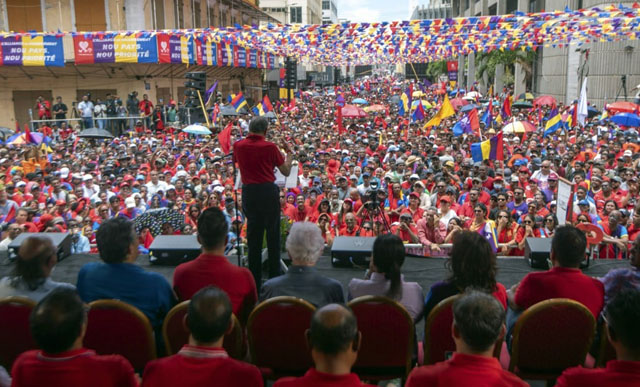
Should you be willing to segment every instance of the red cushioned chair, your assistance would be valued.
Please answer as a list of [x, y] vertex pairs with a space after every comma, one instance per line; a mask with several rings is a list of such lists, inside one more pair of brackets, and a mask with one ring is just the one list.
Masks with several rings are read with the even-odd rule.
[[557, 378], [565, 369], [584, 364], [586, 357], [594, 336], [596, 325], [594, 317], [586, 307], [578, 302], [569, 299], [559, 298], [546, 300], [533, 305], [523, 312], [514, 325], [511, 358], [509, 369], [523, 379], [544, 380], [550, 381]]
[[31, 311], [36, 304], [33, 300], [21, 297], [8, 297], [0, 300], [0, 364], [10, 373], [13, 362], [22, 352], [38, 348], [31, 335], [29, 319]]
[[313, 364], [309, 349], [306, 341], [305, 332], [309, 327], [315, 307], [307, 301], [293, 297], [285, 296], [279, 296], [265, 301], [256, 306], [249, 317], [247, 325], [247, 332], [251, 355], [253, 364], [260, 368], [263, 376], [268, 379], [276, 379], [283, 376], [299, 376], [304, 374]]
[[[438, 303], [431, 311], [427, 317], [425, 324], [424, 347], [424, 365], [429, 365], [444, 361], [456, 350], [455, 343], [452, 336], [453, 312], [452, 308], [454, 301], [460, 297], [460, 295], [456, 295], [447, 298]], [[495, 344], [493, 356], [500, 360], [503, 339], [501, 338]]]
[[[182, 346], [188, 343], [189, 331], [184, 322], [184, 318], [187, 313], [190, 300], [182, 302], [171, 309], [165, 318], [162, 329], [166, 352], [167, 356], [175, 354], [182, 348]], [[224, 338], [223, 345], [229, 356], [235, 359], [242, 360], [245, 352], [243, 329], [235, 315], [232, 314], [233, 328]]]
[[89, 303], [88, 324], [84, 340], [84, 346], [94, 350], [99, 354], [118, 354], [127, 358], [135, 370], [141, 371], [149, 361], [156, 359], [156, 350], [153, 330], [149, 320], [140, 310], [133, 306], [118, 300], [99, 300]]
[[406, 379], [413, 365], [413, 356], [415, 344], [415, 329], [413, 320], [404, 307], [396, 301], [380, 296], [361, 296], [348, 303], [356, 317], [362, 337], [357, 359], [352, 369], [356, 373], [363, 379], [375, 381], [399, 378]]
[[606, 325], [602, 324], [600, 331], [600, 340], [599, 345], [598, 356], [596, 360], [596, 367], [605, 367], [608, 361], [616, 359], [616, 354], [615, 350], [609, 341], [607, 333]]

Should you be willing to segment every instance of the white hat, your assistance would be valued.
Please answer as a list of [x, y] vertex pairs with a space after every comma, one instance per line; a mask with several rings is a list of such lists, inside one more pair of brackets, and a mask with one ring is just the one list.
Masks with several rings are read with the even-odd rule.
[[188, 173], [184, 170], [179, 170], [176, 174], [175, 176], [179, 178], [180, 177], [187, 177], [188, 175]]
[[69, 168], [65, 167], [64, 167], [60, 169], [60, 177], [64, 179], [68, 177], [69, 173]]
[[26, 183], [23, 181], [19, 181], [16, 185], [16, 187], [19, 187], [26, 186]]
[[632, 151], [628, 149], [623, 152], [623, 156], [628, 157], [626, 156], [631, 157], [633, 156], [633, 155]]
[[93, 176], [89, 174], [85, 174], [83, 177], [83, 181], [86, 181], [93, 180]]
[[129, 197], [125, 199], [125, 207], [128, 209], [133, 208], [136, 206], [135, 201], [133, 197]]

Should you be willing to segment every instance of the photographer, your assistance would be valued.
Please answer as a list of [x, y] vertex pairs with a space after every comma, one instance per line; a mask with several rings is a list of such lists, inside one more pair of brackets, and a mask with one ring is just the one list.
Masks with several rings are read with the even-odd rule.
[[405, 243], [420, 243], [417, 230], [413, 221], [411, 214], [404, 212], [406, 213], [401, 214], [400, 219], [396, 226], [393, 227], [393, 233], [399, 237]]
[[81, 225], [75, 220], [70, 220], [68, 223], [68, 229], [71, 234], [71, 241], [72, 239], [71, 248], [71, 254], [75, 254], [90, 253], [90, 244], [89, 239], [82, 234]]
[[[137, 98], [138, 92], [134, 91], [129, 94], [126, 103], [126, 108], [130, 117], [139, 117], [139, 101]], [[134, 127], [136, 122], [136, 118], [129, 118], [130, 125], [130, 129]]]

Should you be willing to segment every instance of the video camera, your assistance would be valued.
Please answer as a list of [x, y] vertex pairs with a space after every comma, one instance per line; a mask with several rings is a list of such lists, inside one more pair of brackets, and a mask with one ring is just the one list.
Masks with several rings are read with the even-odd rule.
[[369, 203], [367, 209], [370, 210], [377, 208], [379, 208], [380, 204], [380, 200], [378, 198], [378, 193], [379, 183], [376, 181], [371, 181], [370, 183], [370, 187], [368, 193], [369, 196], [368, 201]]

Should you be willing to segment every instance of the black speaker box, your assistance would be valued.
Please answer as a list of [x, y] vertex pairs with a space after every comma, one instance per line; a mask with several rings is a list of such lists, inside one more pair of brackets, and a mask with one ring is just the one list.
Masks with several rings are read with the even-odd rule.
[[67, 232], [62, 233], [49, 232], [45, 233], [22, 233], [15, 238], [8, 246], [8, 256], [10, 260], [16, 260], [20, 246], [25, 239], [31, 236], [41, 236], [48, 237], [56, 248], [57, 252], [57, 260], [60, 262], [71, 254], [71, 234]]
[[357, 237], [339, 236], [334, 239], [331, 251], [331, 262], [333, 267], [363, 267], [368, 268], [372, 252], [375, 237]]
[[149, 248], [149, 260], [151, 264], [160, 265], [176, 266], [180, 264], [194, 259], [200, 255], [201, 248], [196, 235], [157, 235]]
[[550, 262], [551, 238], [536, 238], [530, 237], [526, 239], [525, 251], [524, 256], [530, 267], [541, 269], [550, 269]]

